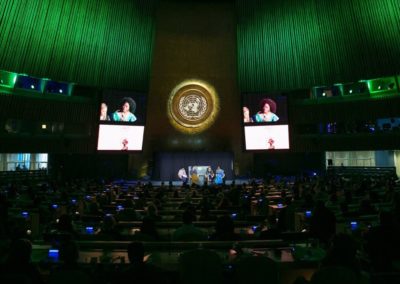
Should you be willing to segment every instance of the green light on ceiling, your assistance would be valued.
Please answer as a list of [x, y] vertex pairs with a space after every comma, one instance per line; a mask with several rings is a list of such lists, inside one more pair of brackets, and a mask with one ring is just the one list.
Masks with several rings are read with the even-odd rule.
[[11, 89], [14, 88], [17, 78], [17, 73], [16, 73], [5, 71], [0, 70], [0, 86]]
[[398, 90], [398, 87], [396, 81], [396, 77], [392, 76], [393, 77], [387, 77], [368, 80], [367, 82], [371, 96], [372, 97], [387, 95], [393, 95], [397, 94]]

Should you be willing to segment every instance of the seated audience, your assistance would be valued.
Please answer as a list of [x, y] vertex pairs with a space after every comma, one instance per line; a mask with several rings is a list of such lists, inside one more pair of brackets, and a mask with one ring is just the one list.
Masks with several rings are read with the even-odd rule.
[[157, 206], [153, 203], [152, 202], [148, 204], [146, 212], [147, 217], [154, 220], [155, 221], [161, 221], [162, 219], [163, 218], [159, 215]]
[[68, 214], [64, 214], [62, 215], [61, 215], [57, 224], [56, 225], [56, 233], [65, 234], [69, 234], [73, 237], [77, 237], [78, 236], [78, 232], [75, 230], [71, 216], [67, 215]]
[[335, 234], [336, 230], [336, 218], [334, 214], [327, 208], [325, 206], [323, 201], [317, 201], [316, 206], [313, 212], [310, 223], [310, 231], [311, 235], [319, 239], [320, 242], [325, 245], [329, 243], [331, 237]]
[[175, 241], [203, 241], [207, 239], [206, 233], [204, 232], [200, 229], [195, 227], [193, 223], [195, 219], [195, 215], [194, 215], [192, 210], [185, 210], [182, 216], [183, 225], [177, 229], [175, 231], [172, 236], [172, 240]]
[[358, 247], [356, 241], [349, 235], [341, 233], [333, 237], [332, 241], [326, 255], [322, 261], [321, 264], [322, 267], [327, 266], [340, 266], [348, 268], [359, 274], [361, 270], [359, 261], [356, 256]]
[[360, 204], [359, 211], [359, 215], [372, 215], [377, 214], [377, 210], [375, 208], [372, 204], [370, 199], [363, 199]]
[[274, 215], [269, 215], [266, 223], [266, 227], [264, 229], [263, 228], [259, 234], [259, 239], [263, 240], [264, 239], [279, 239], [280, 235], [281, 232], [277, 222], [276, 220], [276, 216]]
[[394, 263], [400, 261], [400, 249], [398, 243], [400, 239], [400, 231], [395, 222], [395, 217], [393, 212], [380, 212], [380, 224], [376, 227], [372, 227], [365, 235], [365, 249], [370, 259], [373, 271], [378, 272], [390, 272], [395, 271]]
[[140, 227], [140, 231], [135, 233], [134, 238], [135, 240], [146, 241], [155, 241], [160, 240], [160, 237], [158, 233], [156, 228], [156, 224], [153, 218], [147, 216], [143, 218], [142, 223]]
[[115, 216], [110, 215], [103, 217], [103, 221], [101, 225], [100, 231], [98, 232], [98, 236], [103, 240], [119, 240], [121, 239], [121, 235], [120, 231], [117, 227], [117, 222], [114, 217]]
[[61, 264], [57, 267], [53, 268], [50, 274], [48, 281], [49, 284], [67, 284], [71, 283], [78, 284], [83, 283], [81, 284], [87, 283], [89, 284], [93, 282], [89, 274], [80, 267], [78, 263], [79, 255], [79, 251], [77, 246], [75, 242], [71, 241], [62, 244], [59, 251]]
[[1, 269], [0, 277], [1, 283], [23, 283], [40, 284], [44, 283], [41, 275], [39, 271], [35, 265], [31, 263], [32, 246], [31, 242], [25, 239], [19, 239], [11, 242], [7, 259]]
[[224, 215], [219, 217], [216, 222], [215, 231], [210, 237], [209, 239], [215, 241], [231, 241], [240, 240], [240, 236], [235, 233], [234, 230], [234, 223], [232, 219], [228, 215]]
[[128, 245], [128, 249], [127, 249], [129, 261], [129, 266], [124, 269], [118, 273], [113, 278], [113, 283], [119, 283], [123, 284], [130, 283], [167, 283], [166, 278], [162, 270], [144, 261], [145, 254], [144, 245], [140, 242], [133, 242]]

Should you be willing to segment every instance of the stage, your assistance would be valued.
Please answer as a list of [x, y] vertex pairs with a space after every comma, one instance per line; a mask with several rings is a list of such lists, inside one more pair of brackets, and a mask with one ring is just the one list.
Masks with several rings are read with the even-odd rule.
[[155, 166], [151, 176], [151, 180], [172, 181], [179, 180], [178, 175], [178, 171], [183, 167], [186, 171], [187, 175], [191, 175], [193, 167], [211, 167], [214, 174], [218, 166], [224, 171], [226, 181], [234, 179], [234, 172], [233, 168], [234, 160], [234, 155], [230, 152], [159, 152], [154, 155]]

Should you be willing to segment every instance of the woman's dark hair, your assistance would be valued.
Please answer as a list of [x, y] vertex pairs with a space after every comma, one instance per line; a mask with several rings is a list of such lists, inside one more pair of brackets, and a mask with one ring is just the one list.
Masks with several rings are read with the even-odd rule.
[[134, 100], [132, 98], [128, 97], [123, 97], [125, 98], [122, 98], [119, 105], [120, 109], [121, 110], [122, 110], [122, 106], [126, 103], [130, 104], [129, 105], [129, 111], [133, 113], [134, 113], [136, 108], [136, 104]]
[[277, 108], [276, 104], [274, 100], [267, 98], [265, 98], [261, 100], [259, 104], [259, 108], [261, 112], [263, 112], [263, 108], [265, 104], [268, 104], [270, 107], [271, 112], [275, 113], [276, 112], [276, 108]]

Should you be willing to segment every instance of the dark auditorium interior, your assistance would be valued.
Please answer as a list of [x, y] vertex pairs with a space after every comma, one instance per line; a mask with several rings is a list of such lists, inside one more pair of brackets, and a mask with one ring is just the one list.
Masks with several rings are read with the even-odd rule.
[[331, 284], [400, 284], [400, 59], [400, 0], [0, 0], [0, 284], [94, 283], [99, 284], [158, 283], [175, 284], [198, 283]]

